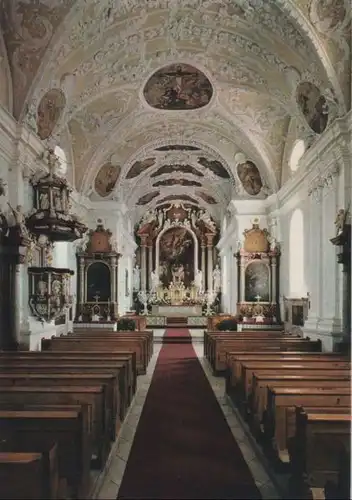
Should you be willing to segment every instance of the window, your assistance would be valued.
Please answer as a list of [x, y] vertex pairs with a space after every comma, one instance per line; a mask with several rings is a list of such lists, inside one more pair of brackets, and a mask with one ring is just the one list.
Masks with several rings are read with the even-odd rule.
[[289, 165], [292, 172], [294, 172], [298, 169], [299, 165], [299, 162], [305, 151], [305, 144], [304, 140], [300, 139], [295, 142], [295, 143], [291, 152], [291, 155], [289, 161]]
[[67, 158], [65, 153], [61, 147], [57, 146], [55, 146], [54, 152], [57, 157], [59, 158], [60, 166], [58, 169], [58, 175], [66, 175], [67, 171]]
[[290, 223], [289, 244], [289, 270], [290, 292], [291, 296], [301, 297], [305, 296], [307, 291], [304, 276], [304, 226], [302, 210], [297, 208], [292, 214]]

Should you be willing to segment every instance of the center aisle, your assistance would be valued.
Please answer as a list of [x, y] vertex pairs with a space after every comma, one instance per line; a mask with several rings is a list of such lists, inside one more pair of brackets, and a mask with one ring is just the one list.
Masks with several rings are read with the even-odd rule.
[[160, 352], [146, 400], [136, 432], [119, 492], [118, 499], [229, 499], [260, 499], [261, 497], [239, 448], [233, 436], [191, 344], [164, 344]]

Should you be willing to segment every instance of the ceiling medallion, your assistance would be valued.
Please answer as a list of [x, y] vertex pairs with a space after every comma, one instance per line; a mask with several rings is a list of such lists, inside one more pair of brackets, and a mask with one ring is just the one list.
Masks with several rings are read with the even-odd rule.
[[164, 110], [192, 110], [201, 108], [208, 105], [213, 95], [213, 88], [208, 78], [199, 69], [187, 64], [181, 63], [169, 65], [156, 71], [149, 79], [144, 87], [143, 94], [148, 104], [155, 109]]

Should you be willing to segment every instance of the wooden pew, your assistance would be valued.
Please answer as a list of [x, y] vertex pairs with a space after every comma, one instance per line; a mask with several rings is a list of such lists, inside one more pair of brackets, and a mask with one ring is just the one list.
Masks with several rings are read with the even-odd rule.
[[61, 381], [61, 379], [55, 375], [70, 375], [73, 379], [76, 374], [101, 375], [111, 374], [115, 379], [110, 382], [110, 378], [108, 384], [108, 393], [110, 397], [109, 404], [113, 420], [112, 424], [113, 440], [121, 424], [125, 417], [128, 407], [128, 396], [129, 388], [127, 384], [127, 379], [125, 367], [124, 363], [108, 362], [93, 364], [93, 361], [76, 361], [57, 359], [54, 363], [39, 357], [25, 360], [17, 358], [10, 360], [5, 360], [0, 357], [0, 372], [5, 375], [9, 375], [13, 373], [26, 373], [30, 374], [39, 373], [48, 373]]
[[271, 450], [279, 459], [281, 454], [286, 462], [288, 451], [288, 436], [295, 434], [295, 429], [288, 429], [287, 412], [287, 408], [293, 408], [297, 406], [322, 407], [329, 407], [334, 406], [336, 409], [340, 407], [351, 407], [351, 391], [350, 387], [324, 388], [298, 388], [274, 387], [268, 386], [268, 398], [267, 409], [264, 420], [264, 435], [266, 443], [271, 443]]
[[0, 392], [1, 404], [11, 405], [15, 407], [21, 404], [24, 405], [79, 405], [83, 407], [88, 407], [88, 421], [83, 429], [87, 430], [87, 435], [84, 439], [89, 443], [84, 447], [90, 449], [88, 461], [92, 463], [92, 468], [102, 468], [105, 463], [111, 444], [111, 435], [108, 423], [108, 414], [104, 413], [104, 407], [106, 399], [106, 392], [105, 387], [101, 385], [95, 386], [60, 386], [48, 383], [46, 385], [36, 385], [28, 381], [26, 385], [4, 385], [0, 387]]
[[215, 373], [222, 374], [226, 373], [226, 352], [238, 350], [258, 351], [260, 348], [264, 351], [272, 350], [273, 351], [317, 351], [321, 350], [321, 341], [311, 341], [304, 339], [283, 338], [278, 339], [234, 339], [228, 340], [222, 339], [216, 342], [215, 347], [215, 352], [211, 362]]
[[313, 489], [317, 488], [324, 489], [329, 498], [349, 498], [350, 490], [350, 451], [351, 429], [351, 408], [309, 408], [295, 407], [296, 425], [294, 444], [290, 449], [292, 469], [292, 476], [291, 483], [297, 486], [299, 492], [305, 493], [307, 489]]
[[67, 386], [71, 386], [75, 392], [77, 386], [94, 387], [101, 385], [103, 388], [103, 399], [99, 415], [99, 422], [103, 427], [104, 431], [108, 432], [112, 440], [114, 440], [121, 426], [119, 406], [119, 390], [117, 376], [113, 373], [90, 373], [89, 371], [80, 373], [76, 373], [72, 370], [61, 373], [50, 368], [41, 373], [33, 371], [31, 374], [26, 370], [21, 374], [21, 370], [5, 373], [0, 373], [0, 387], [6, 387], [18, 385], [38, 385], [46, 387]]
[[[57, 443], [58, 455], [58, 465], [59, 475], [66, 479], [70, 495], [74, 498], [87, 498], [89, 487], [89, 462], [90, 454], [88, 438], [88, 423], [84, 421], [84, 412], [69, 409], [64, 411], [26, 410], [21, 411], [7, 410], [0, 410], [0, 441], [7, 441], [9, 448], [18, 446], [22, 442], [26, 442], [26, 446], [36, 449], [45, 448], [45, 444], [49, 441]], [[27, 472], [34, 474], [32, 480], [35, 484], [40, 473], [34, 462], [32, 469], [28, 466]]]
[[128, 339], [123, 338], [121, 339], [94, 338], [88, 339], [90, 338], [72, 335], [74, 336], [57, 337], [53, 337], [50, 339], [42, 339], [41, 344], [42, 351], [54, 350], [67, 351], [87, 351], [91, 352], [100, 351], [107, 351], [112, 352], [120, 350], [126, 352], [136, 352], [136, 358], [137, 374], [145, 374], [148, 362], [147, 361], [146, 352], [144, 348], [144, 343], [143, 339], [134, 338]]
[[40, 500], [65, 498], [66, 491], [59, 488], [59, 480], [57, 452], [57, 447], [56, 443], [52, 443], [48, 449], [43, 448], [40, 452], [8, 452], [0, 451], [0, 500]]
[[300, 371], [300, 373], [295, 375], [282, 375], [282, 373], [266, 374], [255, 372], [253, 373], [252, 388], [249, 398], [249, 406], [248, 411], [252, 427], [255, 434], [261, 434], [261, 427], [264, 413], [267, 407], [267, 387], [291, 387], [295, 388], [308, 387], [340, 387], [342, 382], [344, 386], [350, 384], [351, 376], [350, 370], [336, 370], [322, 371], [318, 370], [313, 372]]
[[[76, 335], [90, 337], [96, 337], [100, 338], [105, 337], [118, 338], [120, 339], [125, 338], [129, 339], [134, 338], [140, 338], [144, 339], [146, 344], [147, 357], [148, 363], [153, 355], [153, 351], [154, 345], [153, 340], [154, 336], [153, 331], [146, 330], [140, 331], [121, 331], [115, 332], [111, 330], [91, 329], [82, 329], [78, 331], [71, 332], [67, 335], [71, 337]], [[61, 337], [66, 335], [62, 334]]]
[[37, 352], [33, 351], [0, 351], [0, 359], [13, 360], [17, 359], [26, 360], [30, 359], [41, 360], [47, 360], [49, 361], [55, 359], [55, 363], [58, 359], [63, 360], [69, 360], [73, 362], [80, 361], [88, 361], [93, 363], [109, 361], [116, 361], [126, 363], [128, 380], [129, 392], [128, 404], [130, 404], [135, 393], [137, 380], [136, 360], [136, 356], [134, 352], [124, 351], [115, 351], [110, 352], [104, 351], [97, 351], [93, 352], [85, 351], [41, 351]]

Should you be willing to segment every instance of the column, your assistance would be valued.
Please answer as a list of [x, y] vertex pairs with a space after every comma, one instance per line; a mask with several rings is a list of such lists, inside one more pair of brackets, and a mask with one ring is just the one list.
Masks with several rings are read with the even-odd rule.
[[147, 249], [146, 242], [146, 237], [142, 235], [141, 240], [141, 289], [142, 291], [146, 291], [147, 283], [147, 264], [146, 247]]
[[201, 267], [203, 283], [203, 288], [205, 291], [205, 285], [206, 269], [206, 265], [205, 248], [205, 244], [203, 240], [201, 242]]
[[80, 285], [79, 294], [78, 311], [78, 316], [82, 314], [83, 310], [83, 305], [85, 301], [85, 275], [84, 271], [85, 265], [84, 258], [80, 256], [79, 261], [79, 273]]
[[212, 234], [206, 234], [207, 242], [207, 285], [208, 291], [212, 291], [213, 289], [213, 282], [212, 278], [213, 268], [213, 241], [214, 235]]
[[[112, 256], [111, 261], [111, 274], [112, 272], [111, 281], [111, 295], [110, 300], [113, 304], [113, 316], [117, 317], [118, 311], [118, 302], [117, 277], [117, 258]], [[109, 311], [109, 314], [111, 314], [111, 311]]]
[[[149, 242], [148, 249], [148, 272], [147, 276], [148, 280], [148, 285], [149, 291], [151, 288], [151, 274], [153, 270], [153, 247]], [[157, 272], [159, 271], [157, 270], [156, 270]]]

